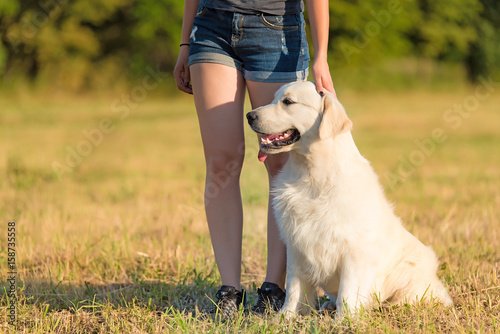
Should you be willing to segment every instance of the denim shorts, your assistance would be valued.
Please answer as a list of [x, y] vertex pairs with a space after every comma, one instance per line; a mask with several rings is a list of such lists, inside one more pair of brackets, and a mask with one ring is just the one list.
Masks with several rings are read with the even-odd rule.
[[190, 48], [188, 66], [197, 63], [216, 63], [233, 67], [243, 72], [245, 80], [265, 82], [290, 82], [302, 80], [306, 80], [308, 73], [308, 67], [310, 58], [305, 33], [305, 23], [302, 13], [289, 15], [247, 14], [236, 13], [203, 7], [200, 7], [194, 20], [192, 31], [190, 37]]

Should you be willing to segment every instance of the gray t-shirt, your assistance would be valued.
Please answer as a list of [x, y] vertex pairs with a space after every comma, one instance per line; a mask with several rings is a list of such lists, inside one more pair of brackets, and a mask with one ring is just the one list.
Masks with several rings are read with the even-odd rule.
[[303, 11], [304, 6], [303, 4], [303, 0], [253, 0], [255, 1], [247, 0], [199, 0], [199, 6], [240, 13], [249, 14], [255, 14], [264, 13], [274, 15], [278, 15], [297, 14]]

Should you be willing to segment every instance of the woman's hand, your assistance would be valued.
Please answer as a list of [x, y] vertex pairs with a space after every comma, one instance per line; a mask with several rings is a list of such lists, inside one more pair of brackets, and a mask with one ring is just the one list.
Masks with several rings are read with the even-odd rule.
[[184, 92], [189, 94], [193, 94], [192, 87], [190, 84], [190, 74], [188, 66], [187, 67], [189, 52], [189, 45], [182, 45], [180, 49], [176, 65], [173, 72], [174, 76], [178, 89]]
[[329, 35], [329, 0], [307, 0], [306, 3], [309, 16], [309, 20], [314, 51], [314, 61], [311, 70], [313, 78], [315, 82], [317, 91], [322, 95], [327, 91], [331, 92], [336, 96], [327, 60], [327, 56]]
[[328, 63], [326, 59], [316, 58], [313, 63], [311, 68], [312, 74], [313, 79], [315, 83], [317, 91], [322, 95], [324, 94], [324, 89], [334, 94], [336, 98], [336, 93], [333, 84], [330, 72]]

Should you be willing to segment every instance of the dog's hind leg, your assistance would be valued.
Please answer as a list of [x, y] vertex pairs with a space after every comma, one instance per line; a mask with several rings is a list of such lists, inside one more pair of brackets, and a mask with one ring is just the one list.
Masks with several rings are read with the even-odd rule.
[[432, 287], [432, 292], [433, 296], [437, 298], [439, 300], [445, 305], [443, 306], [453, 306], [454, 303], [447, 290], [443, 283], [436, 278], [436, 279]]
[[424, 284], [418, 284], [414, 283], [410, 290], [407, 290], [406, 293], [397, 303], [404, 304], [417, 304], [421, 302], [431, 302], [436, 301], [444, 304], [444, 306], [453, 306], [453, 301], [449, 295], [447, 290], [441, 281], [436, 277], [431, 279], [431, 283], [426, 285]]
[[336, 302], [336, 312], [335, 319], [342, 319], [346, 313], [355, 313], [359, 310], [361, 306], [368, 307], [371, 303], [374, 290], [373, 281], [374, 283], [374, 273], [370, 270], [365, 270], [358, 268], [345, 268], [341, 275], [339, 289]]

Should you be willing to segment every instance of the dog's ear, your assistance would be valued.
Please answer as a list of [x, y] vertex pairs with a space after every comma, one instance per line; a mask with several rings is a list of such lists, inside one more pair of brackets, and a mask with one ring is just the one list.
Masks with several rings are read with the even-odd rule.
[[344, 109], [338, 100], [331, 93], [326, 93], [323, 98], [323, 114], [319, 129], [319, 136], [321, 140], [329, 138], [341, 133], [348, 131], [352, 129], [352, 122], [347, 116]]

